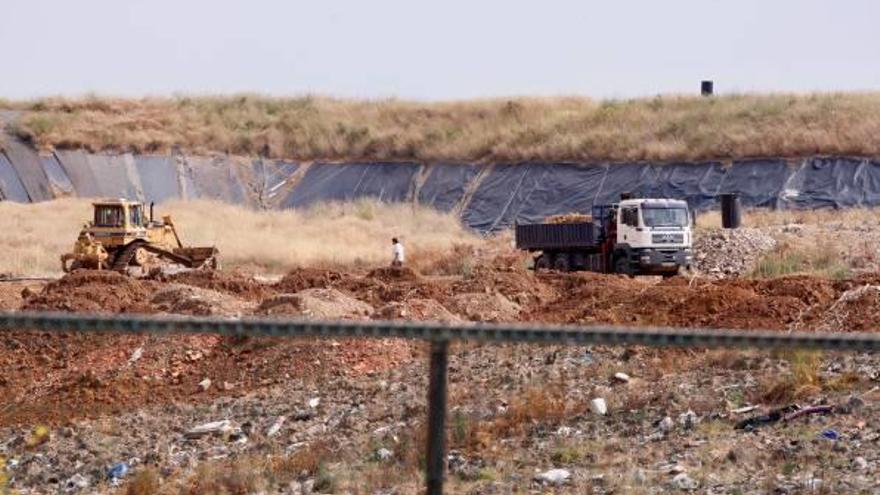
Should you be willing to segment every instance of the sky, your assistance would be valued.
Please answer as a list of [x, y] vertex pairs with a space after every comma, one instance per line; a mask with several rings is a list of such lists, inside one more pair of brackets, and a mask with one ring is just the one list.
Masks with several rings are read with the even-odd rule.
[[600, 98], [621, 98], [673, 93], [698, 93], [701, 79], [713, 79], [717, 93], [772, 91], [798, 92], [880, 89], [880, 41], [877, 36], [880, 2], [873, 0], [582, 0], [578, 1], [458, 0], [85, 0], [0, 0], [0, 97], [15, 99], [43, 96], [96, 94], [119, 96], [250, 93], [289, 96], [312, 94], [343, 97], [436, 100], [536, 95], [582, 95]]

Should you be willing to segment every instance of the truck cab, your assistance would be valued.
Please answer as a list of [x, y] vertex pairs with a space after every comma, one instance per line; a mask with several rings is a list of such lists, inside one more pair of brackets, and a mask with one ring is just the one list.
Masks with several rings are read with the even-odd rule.
[[617, 207], [614, 238], [614, 271], [620, 273], [658, 273], [663, 274], [675, 272], [681, 267], [690, 267], [692, 260], [692, 219], [686, 201], [667, 199], [627, 199], [620, 202]]

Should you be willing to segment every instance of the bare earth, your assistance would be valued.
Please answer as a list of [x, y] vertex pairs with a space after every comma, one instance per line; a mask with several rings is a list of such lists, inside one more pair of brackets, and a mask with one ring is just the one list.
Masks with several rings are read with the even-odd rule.
[[[0, 455], [6, 459], [12, 487], [22, 493], [90, 492], [165, 493], [419, 493], [426, 410], [426, 350], [421, 343], [394, 340], [308, 341], [200, 336], [40, 335], [22, 332], [0, 335]], [[592, 348], [456, 344], [450, 362], [449, 493], [804, 493], [874, 493], [877, 489], [880, 360], [869, 354]], [[142, 281], [110, 273], [81, 271], [47, 284], [0, 283], [0, 302], [4, 309], [195, 314], [228, 316], [264, 315], [312, 318], [495, 321], [848, 331], [874, 331], [880, 308], [880, 273], [867, 271], [836, 280], [804, 275], [767, 279], [681, 277], [665, 280], [592, 274], [532, 274], [521, 255], [502, 250], [483, 254], [473, 270], [460, 276], [426, 277], [411, 271], [344, 272], [297, 268], [275, 283], [264, 283], [243, 272], [191, 273]], [[741, 419], [791, 405], [833, 405], [830, 411], [756, 426], [752, 432], [734, 428]], [[183, 435], [196, 425], [228, 419], [227, 431], [192, 439]], [[106, 469], [120, 461], [133, 468], [113, 486]], [[540, 478], [550, 469], [563, 469], [569, 476], [557, 483]], [[607, 401], [608, 415], [591, 413], [590, 401], [598, 397]], [[34, 431], [40, 425], [48, 427], [48, 436]], [[755, 411], [733, 412], [753, 404]]]

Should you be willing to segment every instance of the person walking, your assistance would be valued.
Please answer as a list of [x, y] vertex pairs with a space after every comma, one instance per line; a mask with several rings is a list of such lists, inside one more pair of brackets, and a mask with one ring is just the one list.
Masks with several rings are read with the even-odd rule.
[[392, 240], [392, 259], [391, 266], [395, 268], [399, 268], [403, 266], [404, 260], [404, 247], [395, 236]]

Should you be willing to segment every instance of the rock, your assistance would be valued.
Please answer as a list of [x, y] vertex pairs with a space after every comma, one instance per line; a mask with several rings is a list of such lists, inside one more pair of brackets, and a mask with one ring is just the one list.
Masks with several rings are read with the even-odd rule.
[[601, 398], [595, 398], [591, 400], [590, 406], [593, 413], [599, 415], [607, 415], [607, 405], [605, 399]]
[[231, 423], [228, 419], [219, 421], [202, 424], [191, 429], [184, 434], [185, 438], [192, 439], [199, 438], [206, 435], [213, 434], [222, 434], [232, 432], [233, 428]]
[[66, 491], [71, 492], [76, 492], [82, 490], [87, 489], [91, 484], [89, 479], [80, 473], [76, 473], [67, 480], [64, 485]]
[[614, 375], [614, 379], [619, 382], [626, 383], [630, 382], [631, 377], [625, 373], [619, 372]]
[[857, 457], [853, 460], [852, 464], [854, 469], [859, 470], [866, 470], [868, 467], [868, 463], [865, 458], [861, 457]]
[[695, 427], [699, 420], [697, 416], [692, 410], [688, 410], [688, 411], [679, 415], [678, 422], [685, 430], [689, 430]]
[[658, 424], [659, 429], [664, 432], [670, 432], [674, 427], [674, 422], [668, 415], [661, 420]]
[[212, 381], [208, 378], [203, 379], [198, 385], [202, 392], [207, 391], [210, 387], [212, 383]]
[[570, 471], [563, 469], [551, 469], [535, 476], [534, 480], [541, 483], [554, 485], [557, 486], [563, 485], [569, 481], [571, 477]]
[[672, 480], [673, 486], [679, 490], [686, 491], [691, 491], [695, 490], [699, 487], [699, 483], [685, 473], [678, 473]]
[[376, 451], [375, 456], [377, 460], [384, 462], [391, 460], [393, 457], [393, 452], [386, 448], [381, 448]]

